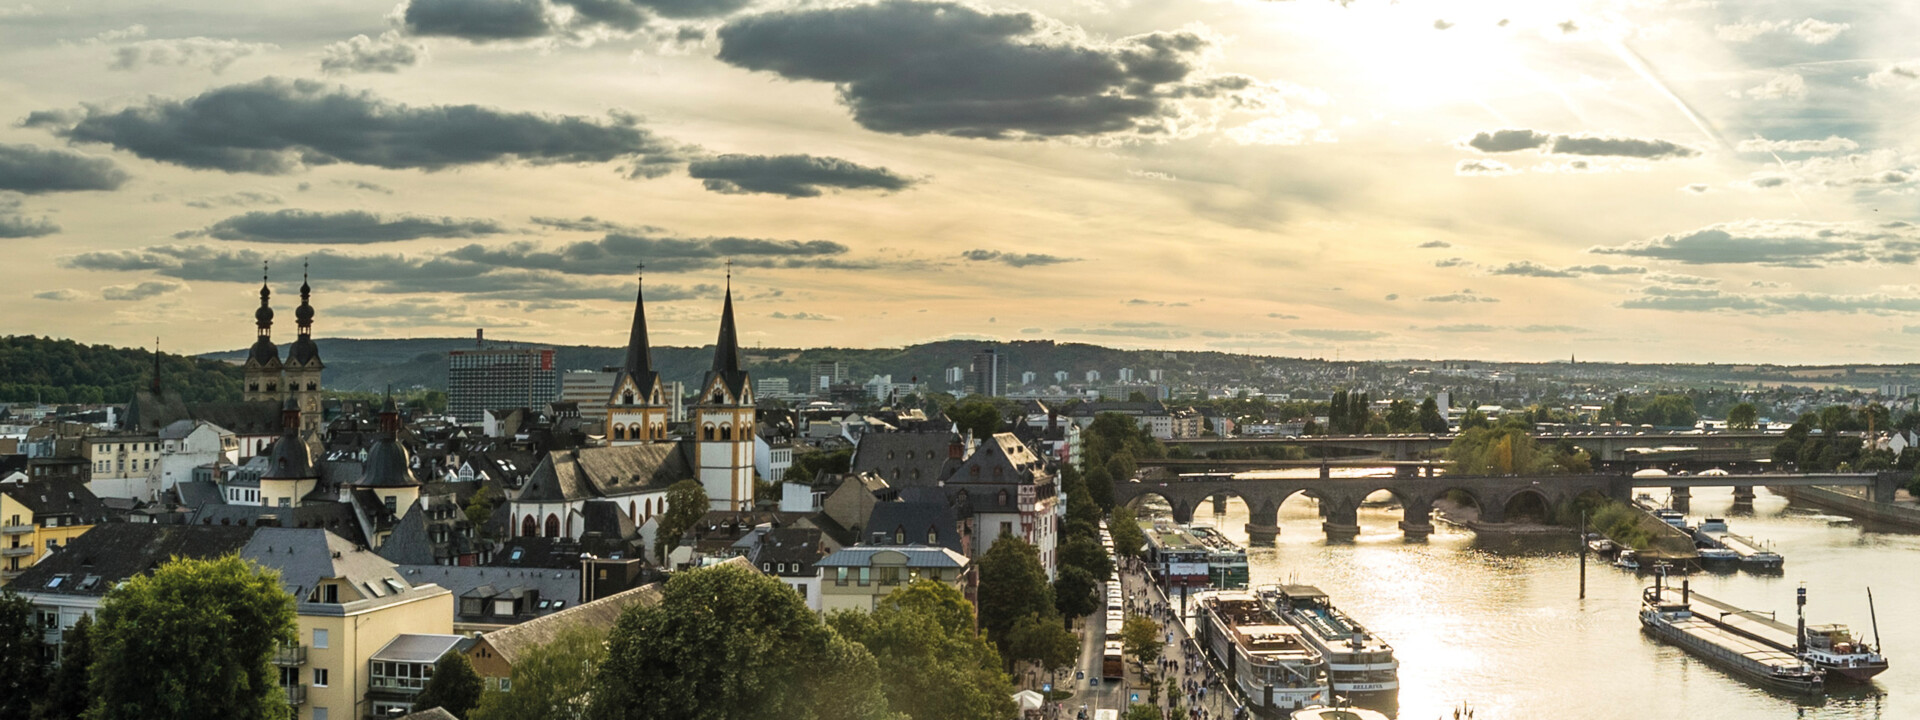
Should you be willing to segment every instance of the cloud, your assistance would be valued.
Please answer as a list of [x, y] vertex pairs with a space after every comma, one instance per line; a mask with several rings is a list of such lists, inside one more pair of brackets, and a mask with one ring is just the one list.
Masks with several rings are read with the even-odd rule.
[[1589, 330], [1578, 326], [1536, 324], [1516, 327], [1512, 329], [1517, 332], [1533, 334], [1550, 333], [1559, 333], [1572, 334], [1589, 332]]
[[529, 219], [532, 223], [558, 230], [569, 231], [636, 235], [665, 234], [665, 229], [651, 226], [623, 224], [590, 216], [584, 216], [576, 219], [572, 218], [544, 217], [537, 216]]
[[1731, 42], [1749, 42], [1761, 36], [1786, 27], [1790, 24], [1785, 21], [1747, 21], [1733, 24], [1715, 26], [1715, 33], [1719, 39]]
[[1807, 87], [1804, 78], [1796, 73], [1775, 74], [1759, 85], [1740, 91], [1729, 93], [1734, 97], [1744, 97], [1749, 99], [1772, 100], [1788, 99], [1793, 100], [1803, 99], [1807, 93]]
[[113, 59], [108, 67], [113, 70], [132, 71], [147, 66], [176, 67], [199, 67], [218, 74], [241, 58], [278, 49], [273, 45], [200, 37], [147, 40], [113, 48]]
[[396, 31], [388, 30], [376, 39], [363, 34], [328, 45], [322, 50], [321, 71], [329, 74], [378, 72], [383, 73], [394, 73], [417, 64], [427, 53], [426, 45], [407, 40]]
[[551, 28], [544, 3], [540, 0], [410, 0], [401, 14], [405, 27], [410, 34], [421, 36], [451, 37], [476, 42], [531, 39], [546, 35]]
[[1568, 267], [1567, 271], [1579, 274], [1604, 275], [1635, 275], [1647, 273], [1647, 268], [1639, 266], [1619, 266], [1594, 264]]
[[1453, 257], [1435, 261], [1434, 266], [1440, 268], [1465, 267], [1476, 264], [1461, 257]]
[[394, 194], [393, 190], [387, 187], [371, 182], [359, 180], [334, 180], [335, 184], [347, 188], [390, 195]]
[[1288, 332], [1293, 336], [1312, 339], [1335, 341], [1367, 341], [1376, 340], [1388, 337], [1388, 333], [1378, 331], [1345, 329], [1296, 329]]
[[[570, 7], [574, 15], [572, 24], [576, 26], [604, 26], [625, 31], [639, 30], [657, 18], [684, 20], [723, 17], [751, 5], [752, 0], [553, 0], [556, 4]], [[699, 32], [704, 36], [704, 29], [683, 26], [677, 33]]]
[[1913, 326], [1904, 326], [1901, 331], [1906, 334], [1920, 334], [1920, 325], [1915, 325]]
[[1289, 320], [1295, 320], [1299, 319], [1299, 316], [1285, 313], [1272, 312], [1267, 314], [1267, 318]]
[[415, 106], [393, 103], [373, 95], [315, 81], [270, 79], [218, 88], [186, 100], [150, 98], [143, 104], [115, 111], [91, 104], [78, 111], [41, 111], [30, 114], [24, 124], [47, 129], [72, 142], [107, 144], [147, 159], [200, 169], [214, 169], [233, 173], [288, 174], [316, 165], [344, 163], [394, 169], [436, 170], [458, 166], [519, 161], [531, 164], [628, 162], [630, 175], [657, 176], [683, 160], [680, 149], [640, 127], [636, 118], [618, 112], [605, 122], [584, 117], [505, 112], [473, 105]]
[[37, 292], [32, 297], [43, 300], [59, 302], [70, 302], [79, 300], [83, 294], [71, 289], [59, 289]]
[[776, 311], [769, 314], [769, 317], [776, 319], [810, 321], [834, 321], [839, 319], [838, 317], [809, 312], [802, 312], [788, 313]]
[[1771, 140], [1763, 138], [1757, 138], [1739, 141], [1737, 151], [1744, 153], [1808, 153], [1849, 151], [1858, 149], [1858, 143], [1850, 139], [1835, 135], [1831, 135], [1825, 139]]
[[1043, 266], [1078, 261], [1079, 258], [1062, 257], [1047, 254], [1006, 252], [981, 249], [964, 251], [960, 256], [967, 260], [978, 262], [998, 262], [1014, 267]]
[[1686, 285], [1690, 286], [1713, 285], [1720, 283], [1720, 279], [1692, 275], [1662, 272], [1647, 275], [1648, 281], [1673, 285]]
[[0, 143], [0, 191], [12, 191], [30, 195], [42, 193], [117, 189], [130, 178], [111, 159], [94, 157], [60, 149]]
[[1713, 289], [1649, 287], [1642, 289], [1642, 295], [1623, 302], [1620, 307], [1631, 309], [1646, 309], [1682, 312], [1711, 312], [1720, 311], [1762, 315], [1773, 315], [1791, 313], [1821, 313], [1885, 315], [1920, 312], [1920, 297], [1880, 293], [1853, 295], [1842, 295], [1819, 293], [1777, 293], [1751, 294], [1731, 293]]
[[0, 239], [14, 238], [38, 237], [60, 232], [60, 227], [44, 217], [36, 219], [20, 214], [21, 201], [16, 197], [0, 193]]
[[1710, 185], [1703, 183], [1692, 183], [1682, 187], [1683, 190], [1697, 194], [1702, 194], [1707, 193], [1710, 189]]
[[1598, 246], [1588, 249], [1590, 253], [1639, 257], [1689, 264], [1754, 264], [1795, 267], [1814, 267], [1837, 263], [1862, 263], [1911, 264], [1920, 257], [1920, 241], [1911, 228], [1870, 227], [1852, 223], [1751, 220], [1713, 225], [1682, 234], [1674, 234], [1616, 246]]
[[1087, 39], [1077, 30], [1031, 12], [991, 12], [959, 3], [885, 0], [872, 4], [768, 12], [735, 19], [719, 29], [719, 60], [748, 70], [769, 72], [788, 79], [832, 83], [856, 122], [872, 131], [907, 135], [936, 134], [989, 139], [1032, 137], [1132, 135], [1138, 137], [1171, 136], [1199, 125], [1189, 101], [1212, 101], [1247, 109], [1263, 109], [1274, 89], [1243, 75], [1206, 75], [1203, 67], [1216, 42], [1196, 31], [1153, 32], [1102, 43]]
[[1495, 160], [1485, 159], [1464, 159], [1456, 163], [1455, 174], [1459, 176], [1498, 176], [1512, 174], [1518, 171], [1508, 165]]
[[1529, 261], [1519, 261], [1488, 271], [1494, 275], [1508, 275], [1528, 277], [1557, 278], [1567, 278], [1578, 277], [1578, 273], [1552, 268]]
[[1442, 240], [1431, 240], [1420, 244], [1416, 247], [1423, 249], [1444, 248], [1448, 248], [1452, 247], [1452, 243]]
[[703, 180], [707, 190], [726, 194], [760, 193], [783, 195], [789, 198], [817, 197], [822, 194], [821, 188], [900, 190], [912, 186], [916, 181], [881, 167], [868, 167], [837, 158], [806, 155], [765, 156], [738, 154], [728, 154], [691, 162], [688, 169], [692, 177]]
[[1449, 22], [1443, 19], [1436, 19], [1433, 24], [1434, 29], [1439, 30], [1445, 30], [1454, 27], [1455, 23]]
[[1498, 303], [1499, 299], [1477, 294], [1470, 289], [1464, 289], [1458, 292], [1450, 294], [1424, 297], [1423, 301], [1437, 303]]
[[185, 206], [203, 209], [210, 209], [218, 207], [243, 207], [257, 205], [281, 205], [284, 201], [278, 194], [250, 191], [240, 191], [220, 196], [207, 196], [185, 201]]
[[1156, 322], [1115, 322], [1106, 327], [1075, 327], [1058, 329], [1053, 334], [1111, 337], [1122, 337], [1161, 340], [1172, 340], [1190, 337], [1192, 333], [1175, 325]]
[[1484, 324], [1456, 324], [1431, 327], [1432, 331], [1447, 333], [1479, 333], [1492, 332], [1502, 329], [1497, 326]]
[[1793, 26], [1792, 33], [1797, 37], [1809, 44], [1817, 45], [1824, 44], [1834, 39], [1841, 33], [1850, 28], [1850, 24], [1825, 22], [1812, 18], [1808, 18]]
[[354, 244], [402, 241], [423, 238], [471, 238], [508, 232], [492, 220], [405, 215], [385, 216], [363, 211], [319, 212], [296, 209], [285, 209], [271, 212], [255, 211], [227, 218], [200, 230], [180, 233], [175, 237], [205, 236], [223, 240], [280, 243]]
[[1396, 293], [1391, 293], [1384, 296], [1384, 300], [1391, 302], [1392, 301], [1397, 301], [1400, 296]]
[[1903, 62], [1894, 63], [1871, 73], [1864, 79], [1870, 87], [1881, 88], [1911, 85], [1920, 78], [1920, 60], [1912, 60]]
[[1486, 153], [1505, 153], [1526, 150], [1537, 150], [1544, 154], [1638, 158], [1652, 160], [1691, 157], [1701, 153], [1696, 149], [1665, 140], [1586, 135], [1549, 134], [1527, 129], [1502, 129], [1493, 131], [1482, 131], [1463, 142], [1467, 147]]
[[732, 237], [686, 238], [620, 234], [615, 233], [598, 240], [575, 242], [551, 248], [528, 242], [489, 246], [472, 244], [446, 252], [445, 258], [487, 267], [545, 270], [577, 275], [624, 275], [632, 273], [636, 262], [644, 262], [650, 271], [677, 272], [718, 268], [724, 259], [744, 267], [841, 269], [872, 269], [877, 263], [844, 259], [848, 246], [827, 240], [802, 241]]
[[136, 301], [145, 300], [171, 293], [186, 291], [189, 287], [184, 283], [168, 280], [142, 282], [137, 284], [109, 286], [102, 288], [102, 298], [111, 301]]

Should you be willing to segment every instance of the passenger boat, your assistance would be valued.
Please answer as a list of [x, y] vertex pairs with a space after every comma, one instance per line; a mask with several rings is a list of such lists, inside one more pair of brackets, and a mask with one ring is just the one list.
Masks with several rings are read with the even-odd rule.
[[1391, 693], [1398, 691], [1397, 664], [1393, 648], [1383, 639], [1370, 633], [1365, 627], [1331, 604], [1329, 597], [1316, 587], [1307, 585], [1262, 586], [1257, 592], [1263, 605], [1287, 622], [1302, 631], [1305, 637], [1325, 659], [1330, 686], [1342, 696]]
[[1146, 558], [1151, 574], [1164, 587], [1202, 587], [1209, 583], [1208, 549], [1184, 526], [1175, 525], [1164, 519], [1139, 521], [1146, 540]]
[[1245, 549], [1227, 538], [1215, 528], [1202, 525], [1190, 526], [1190, 532], [1197, 541], [1206, 548], [1210, 583], [1212, 587], [1223, 589], [1245, 589], [1249, 583], [1249, 567]]
[[1225, 670], [1227, 681], [1232, 682], [1252, 710], [1274, 716], [1333, 700], [1323, 656], [1296, 627], [1285, 622], [1261, 602], [1253, 592], [1242, 590], [1208, 590], [1197, 595], [1199, 642]]
[[1824, 687], [1822, 671], [1791, 653], [1731, 630], [1693, 611], [1692, 602], [1694, 598], [1684, 578], [1680, 589], [1665, 587], [1663, 573], [1656, 576], [1655, 584], [1644, 590], [1640, 618], [1643, 630], [1743, 679], [1774, 690], [1802, 694], [1818, 694]]
[[1311, 706], [1294, 712], [1289, 716], [1289, 720], [1389, 720], [1385, 714], [1369, 709], [1353, 707], [1341, 707]]
[[1698, 531], [1704, 533], [1722, 533], [1730, 531], [1724, 518], [1714, 517], [1707, 517], [1702, 521], [1698, 527]]

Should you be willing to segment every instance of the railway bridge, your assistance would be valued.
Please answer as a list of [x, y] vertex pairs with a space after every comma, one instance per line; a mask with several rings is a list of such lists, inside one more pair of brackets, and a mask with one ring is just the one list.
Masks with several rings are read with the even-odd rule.
[[1170, 505], [1175, 522], [1190, 522], [1197, 507], [1208, 501], [1239, 497], [1249, 508], [1248, 534], [1254, 542], [1271, 542], [1279, 533], [1278, 512], [1282, 502], [1301, 492], [1318, 500], [1328, 539], [1349, 539], [1359, 534], [1358, 509], [1368, 496], [1385, 490], [1402, 506], [1403, 514], [1399, 527], [1409, 539], [1423, 539], [1434, 531], [1430, 520], [1434, 502], [1455, 490], [1464, 493], [1478, 506], [1483, 522], [1502, 523], [1517, 510], [1558, 507], [1586, 494], [1628, 503], [1637, 488], [1670, 487], [1678, 505], [1690, 497], [1690, 488], [1710, 486], [1733, 487], [1750, 497], [1753, 486], [1866, 486], [1875, 502], [1889, 502], [1908, 476], [1904, 473], [1700, 475], [1696, 476], [1640, 477], [1624, 474], [1470, 476], [1402, 474], [1370, 477], [1332, 477], [1325, 467], [1318, 477], [1256, 478], [1225, 474], [1201, 474], [1115, 483], [1114, 502], [1125, 505], [1146, 497], [1158, 497]]

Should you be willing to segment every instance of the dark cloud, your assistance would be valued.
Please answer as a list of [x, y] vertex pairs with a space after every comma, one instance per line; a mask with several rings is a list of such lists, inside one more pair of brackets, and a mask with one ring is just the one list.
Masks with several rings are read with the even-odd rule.
[[763, 13], [734, 20], [720, 29], [720, 60], [750, 70], [772, 72], [788, 79], [834, 83], [857, 123], [871, 130], [909, 135], [930, 133], [982, 138], [1080, 136], [1132, 133], [1151, 135], [1174, 131], [1183, 99], [1253, 103], [1258, 83], [1243, 76], [1202, 75], [1202, 66], [1210, 41], [1191, 31], [1157, 32], [1101, 44], [1081, 39], [1028, 12], [992, 12], [957, 3], [887, 0], [874, 4]]
[[1638, 266], [1588, 265], [1572, 266], [1566, 269], [1575, 273], [1597, 275], [1638, 275], [1648, 273], [1647, 268]]
[[1416, 247], [1423, 249], [1444, 248], [1449, 248], [1453, 245], [1447, 241], [1439, 240], [1431, 240], [1420, 244]]
[[50, 149], [27, 145], [0, 144], [0, 191], [11, 191], [27, 194], [74, 191], [115, 190], [128, 180], [128, 175], [109, 159], [89, 156], [60, 149]]
[[543, 217], [537, 216], [529, 219], [532, 223], [558, 230], [569, 231], [637, 235], [650, 235], [666, 233], [664, 229], [652, 226], [630, 225], [601, 219], [591, 216], [576, 218]]
[[529, 39], [545, 35], [551, 30], [545, 4], [540, 0], [410, 0], [402, 14], [407, 31], [413, 35], [451, 37], [477, 42]]
[[1783, 186], [1787, 184], [1788, 178], [1776, 175], [1763, 175], [1748, 181], [1748, 184], [1756, 188], [1773, 188]]
[[1444, 295], [1429, 296], [1422, 299], [1427, 302], [1442, 303], [1498, 303], [1500, 299], [1477, 294], [1470, 289], [1464, 289], [1458, 292]]
[[1043, 266], [1078, 261], [1078, 258], [1063, 257], [1046, 254], [1032, 253], [1018, 253], [981, 249], [975, 249], [961, 253], [961, 257], [974, 262], [998, 262], [1014, 267]]
[[1338, 341], [1367, 341], [1381, 339], [1387, 337], [1388, 333], [1376, 331], [1347, 329], [1296, 329], [1288, 332], [1293, 336], [1312, 339]]
[[1551, 278], [1567, 278], [1578, 277], [1578, 273], [1553, 268], [1529, 261], [1520, 261], [1490, 270], [1490, 274]]
[[1579, 135], [1548, 134], [1528, 129], [1501, 129], [1496, 131], [1478, 133], [1464, 142], [1467, 146], [1485, 153], [1505, 153], [1533, 149], [1546, 153], [1568, 155], [1623, 157], [1649, 159], [1691, 157], [1701, 153], [1696, 149], [1665, 140]]
[[19, 198], [0, 194], [0, 238], [14, 238], [37, 237], [58, 233], [61, 227], [44, 217], [37, 219], [20, 214], [20, 202]]
[[296, 209], [285, 209], [271, 212], [255, 211], [227, 218], [200, 230], [180, 233], [176, 237], [205, 236], [223, 240], [286, 243], [359, 244], [401, 241], [423, 238], [470, 238], [505, 233], [506, 229], [492, 220], [403, 215], [385, 216], [363, 211], [319, 212]]
[[78, 300], [83, 296], [79, 292], [69, 289], [61, 289], [37, 292], [32, 296], [37, 299], [60, 302], [69, 302]]
[[316, 165], [345, 163], [386, 168], [435, 170], [466, 165], [520, 161], [533, 164], [627, 162], [630, 175], [658, 176], [683, 160], [681, 149], [640, 127], [635, 117], [617, 113], [605, 122], [584, 117], [505, 112], [473, 105], [410, 106], [391, 102], [373, 95], [315, 81], [271, 79], [219, 88], [183, 101], [150, 97], [144, 104], [115, 111], [91, 104], [78, 111], [41, 111], [30, 114], [25, 125], [46, 128], [71, 141], [107, 144], [148, 159], [194, 168], [281, 175]]
[[405, 68], [415, 66], [426, 53], [426, 46], [408, 40], [395, 31], [388, 31], [376, 39], [363, 34], [327, 46], [322, 50], [321, 70], [328, 74], [377, 72], [384, 73], [396, 73]]
[[129, 285], [109, 286], [101, 289], [103, 299], [111, 301], [139, 301], [186, 290], [186, 284], [176, 281], [164, 280], [162, 281], [149, 281]]
[[347, 188], [390, 195], [394, 194], [393, 190], [387, 187], [371, 182], [358, 180], [335, 180], [335, 184]]
[[644, 262], [650, 271], [677, 272], [717, 268], [727, 259], [742, 267], [844, 269], [871, 269], [876, 263], [843, 259], [849, 248], [843, 244], [824, 240], [803, 241], [729, 237], [713, 238], [681, 238], [610, 234], [598, 240], [576, 242], [550, 248], [525, 241], [493, 246], [469, 245], [447, 252], [446, 258], [481, 266], [554, 271], [574, 275], [631, 275], [636, 263]]
[[1465, 144], [1481, 152], [1494, 153], [1502, 153], [1542, 147], [1551, 140], [1552, 136], [1527, 129], [1503, 129], [1494, 131], [1478, 133]]
[[1514, 168], [1497, 160], [1485, 159], [1463, 159], [1456, 164], [1455, 173], [1461, 176], [1495, 176], [1511, 174], [1517, 172]]
[[1905, 228], [1875, 228], [1843, 223], [1752, 220], [1708, 226], [1685, 234], [1669, 235], [1617, 246], [1599, 246], [1588, 249], [1592, 253], [1642, 257], [1688, 264], [1756, 264], [1795, 267], [1814, 267], [1838, 263], [1913, 264], [1920, 256], [1920, 238]]
[[1446, 268], [1470, 266], [1475, 264], [1461, 257], [1453, 257], [1435, 261], [1435, 267]]
[[201, 209], [212, 209], [218, 207], [243, 207], [257, 205], [278, 205], [284, 202], [280, 196], [272, 193], [249, 191], [241, 191], [220, 196], [208, 196], [185, 201], [183, 205]]
[[703, 180], [707, 190], [728, 194], [751, 193], [779, 194], [790, 198], [815, 197], [822, 194], [821, 188], [900, 190], [911, 186], [916, 181], [881, 167], [868, 167], [837, 158], [806, 155], [765, 156], [738, 154], [729, 154], [691, 162], [688, 169], [691, 176]]
[[[750, 5], [753, 0], [554, 0], [555, 4], [573, 8], [575, 26], [600, 25], [624, 31], [634, 31], [646, 26], [656, 18], [683, 20], [717, 18], [729, 15]], [[694, 30], [704, 36], [704, 31], [696, 28], [683, 27], [676, 31], [683, 35], [686, 30]]]

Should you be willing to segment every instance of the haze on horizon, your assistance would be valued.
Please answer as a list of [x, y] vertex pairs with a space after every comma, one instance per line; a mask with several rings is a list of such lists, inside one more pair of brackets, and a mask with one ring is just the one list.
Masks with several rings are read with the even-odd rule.
[[320, 337], [492, 337], [609, 347], [624, 342], [637, 262], [645, 261], [652, 333], [663, 346], [711, 343], [728, 258], [746, 344], [892, 347], [943, 338], [1052, 339], [1116, 346], [1330, 357], [1804, 363], [1904, 363], [1920, 348], [1918, 138], [1920, 5], [1886, 2], [1219, 0], [1038, 0], [986, 3], [733, 0], [333, 0], [261, 8], [207, 0], [0, 3], [0, 228], [13, 260], [1, 333], [38, 334], [197, 353], [246, 346], [264, 259], [288, 340], [302, 261], [311, 264]]

